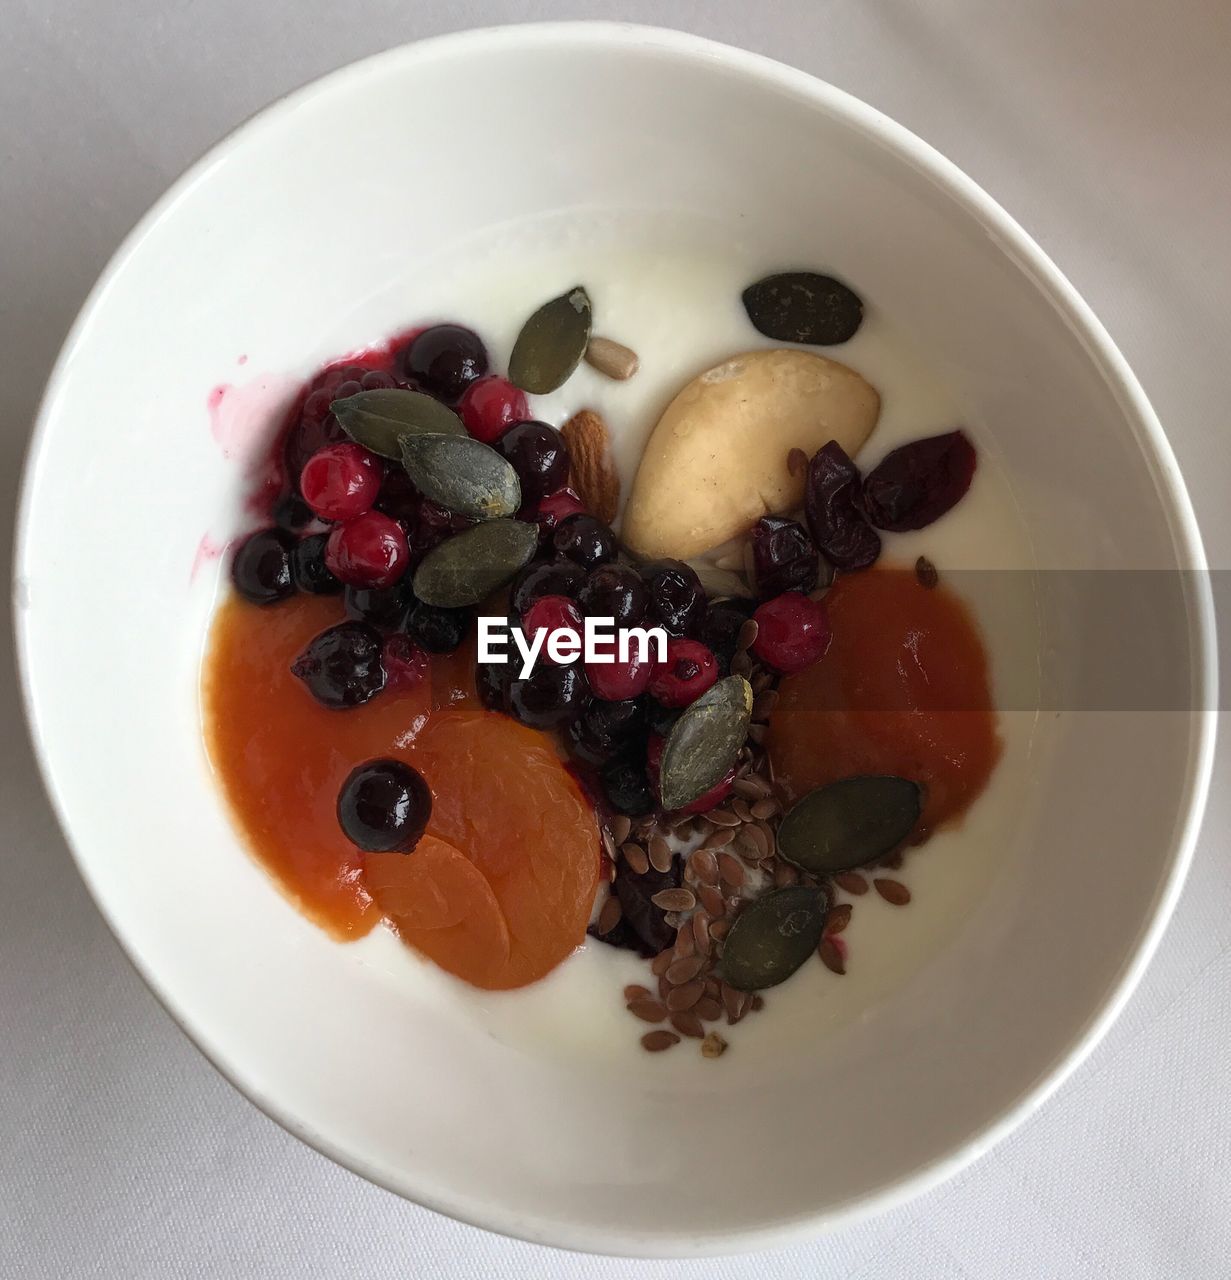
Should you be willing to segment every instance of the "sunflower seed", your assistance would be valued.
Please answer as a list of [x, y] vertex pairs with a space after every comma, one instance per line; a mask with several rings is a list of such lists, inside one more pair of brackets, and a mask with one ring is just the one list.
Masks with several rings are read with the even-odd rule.
[[665, 873], [670, 869], [673, 858], [673, 854], [669, 844], [661, 835], [655, 834], [650, 840], [648, 847], [648, 855], [651, 866], [660, 873]]
[[701, 1045], [702, 1056], [708, 1059], [715, 1059], [721, 1056], [728, 1047], [728, 1043], [722, 1036], [715, 1032], [710, 1032], [704, 1038]]
[[670, 1048], [679, 1042], [679, 1036], [669, 1031], [661, 1029], [646, 1034], [641, 1037], [641, 1043], [643, 1048], [650, 1052], [659, 1052]]
[[648, 856], [644, 848], [632, 842], [628, 842], [620, 846], [619, 852], [624, 860], [633, 872], [638, 875], [645, 875], [648, 871], [650, 866]]
[[676, 1012], [692, 1008], [703, 996], [705, 992], [704, 983], [698, 979], [673, 988], [666, 995], [666, 1004], [669, 1011]]
[[875, 888], [882, 898], [893, 905], [900, 906], [908, 904], [911, 900], [911, 894], [909, 889], [899, 881], [887, 878], [877, 878], [872, 881]]
[[664, 1021], [668, 1015], [668, 1010], [660, 1001], [649, 998], [642, 998], [628, 1002], [628, 1009], [634, 1016], [646, 1022], [655, 1023]]
[[595, 926], [599, 934], [604, 935], [609, 934], [619, 924], [623, 914], [619, 898], [614, 894], [610, 894], [602, 906]]
[[[679, 986], [691, 982], [699, 974], [706, 964], [706, 957], [693, 955], [686, 958], [676, 960], [667, 970], [665, 976], [672, 985]], [[687, 936], [689, 931], [685, 931], [681, 936]]]
[[661, 909], [668, 912], [681, 912], [690, 910], [696, 904], [696, 897], [692, 891], [684, 888], [668, 888], [660, 891], [651, 896], [650, 901]]
[[590, 339], [585, 351], [585, 359], [590, 365], [608, 378], [621, 381], [629, 379], [638, 371], [639, 359], [636, 353], [628, 347], [609, 338], [595, 336]]

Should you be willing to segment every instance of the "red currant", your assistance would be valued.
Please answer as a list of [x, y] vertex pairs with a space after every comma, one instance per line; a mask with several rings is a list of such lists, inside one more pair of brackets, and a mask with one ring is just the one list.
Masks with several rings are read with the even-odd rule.
[[549, 655], [547, 646], [552, 635], [561, 631], [570, 631], [580, 639], [583, 631], [582, 620], [574, 603], [565, 596], [548, 594], [536, 598], [525, 612], [522, 620], [524, 629], [531, 640], [541, 630], [546, 632], [539, 658], [549, 663], [553, 661]]
[[649, 685], [649, 692], [666, 707], [683, 707], [692, 702], [714, 684], [718, 677], [718, 664], [712, 651], [699, 642], [685, 638], [672, 638], [668, 641], [665, 661], [658, 664]]
[[321, 518], [332, 521], [343, 521], [362, 514], [371, 508], [379, 492], [384, 471], [378, 459], [366, 449], [354, 442], [345, 442], [317, 450], [306, 463], [300, 475], [300, 490], [309, 507]]
[[643, 660], [635, 650], [626, 661], [594, 662], [584, 664], [592, 694], [596, 697], [608, 701], [621, 701], [637, 697], [646, 690], [653, 674], [654, 662], [648, 655]]
[[798, 592], [786, 592], [760, 605], [753, 615], [758, 627], [757, 637], [752, 646], [754, 654], [762, 661], [782, 674], [792, 674], [808, 667], [825, 653], [830, 639], [830, 629], [826, 612], [822, 604]]
[[373, 509], [336, 526], [329, 536], [325, 557], [327, 566], [337, 578], [348, 585], [370, 588], [390, 587], [401, 578], [409, 564], [409, 552], [405, 533], [399, 523]]
[[515, 423], [529, 419], [529, 408], [525, 393], [498, 375], [488, 375], [469, 384], [458, 403], [458, 412], [470, 436], [489, 444], [498, 439]]

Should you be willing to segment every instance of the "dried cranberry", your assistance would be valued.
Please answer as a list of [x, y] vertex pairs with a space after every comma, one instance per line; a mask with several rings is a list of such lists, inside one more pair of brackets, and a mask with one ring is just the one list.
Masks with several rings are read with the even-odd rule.
[[816, 586], [819, 567], [819, 555], [806, 530], [796, 521], [769, 515], [760, 519], [752, 530], [751, 539], [757, 592], [763, 600], [789, 590], [809, 592]]
[[524, 631], [532, 643], [539, 630], [546, 633], [539, 654], [539, 660], [549, 662], [554, 662], [548, 651], [548, 645], [553, 634], [570, 632], [578, 638], [579, 644], [582, 631], [582, 621], [575, 604], [564, 595], [542, 595], [534, 600], [523, 616]]
[[369, 510], [377, 498], [383, 476], [383, 468], [379, 458], [355, 442], [345, 442], [319, 450], [309, 459], [300, 475], [300, 490], [306, 503], [323, 520], [344, 521]]
[[649, 686], [650, 694], [664, 705], [670, 707], [682, 707], [691, 703], [715, 683], [718, 677], [718, 665], [714, 655], [706, 646], [692, 639], [677, 637], [668, 641], [665, 661], [657, 665]]
[[827, 615], [823, 605], [797, 592], [788, 592], [758, 606], [754, 616], [759, 628], [752, 651], [762, 661], [782, 674], [792, 674], [809, 666], [823, 655], [829, 644], [830, 630]]
[[571, 464], [568, 449], [558, 431], [546, 423], [532, 420], [515, 424], [498, 439], [494, 446], [516, 471], [521, 485], [523, 504], [532, 511], [543, 498], [564, 486], [567, 481]]
[[409, 552], [405, 533], [397, 522], [377, 511], [368, 511], [335, 527], [329, 537], [326, 548], [326, 561], [331, 572], [343, 582], [353, 586], [381, 588], [391, 586], [401, 578], [409, 563]]
[[558, 554], [574, 561], [589, 571], [614, 558], [617, 544], [615, 536], [611, 529], [591, 515], [583, 513], [568, 516], [559, 522], [553, 534], [553, 546]]
[[705, 591], [695, 571], [681, 560], [665, 559], [640, 566], [639, 570], [648, 592], [651, 616], [671, 635], [677, 636], [695, 633], [703, 620], [706, 604]]
[[536, 561], [522, 570], [514, 581], [510, 597], [511, 608], [518, 615], [523, 617], [533, 601], [544, 595], [559, 595], [574, 599], [586, 580], [585, 571], [571, 561], [557, 560], [545, 563]]
[[976, 467], [976, 452], [963, 432], [956, 431], [912, 442], [891, 451], [866, 477], [863, 484], [863, 509], [869, 521], [878, 528], [894, 532], [917, 530], [928, 526], [956, 505], [969, 489]]
[[576, 597], [585, 616], [597, 618], [611, 618], [616, 628], [633, 626], [643, 619], [648, 603], [648, 594], [640, 576], [630, 567], [619, 565], [605, 565], [592, 572]]
[[457, 324], [440, 324], [424, 329], [411, 340], [401, 355], [401, 364], [404, 374], [426, 392], [449, 403], [456, 402], [473, 382], [488, 371], [488, 356], [483, 343], [473, 331]]
[[430, 663], [429, 653], [414, 643], [411, 637], [403, 633], [395, 633], [385, 638], [382, 649], [382, 661], [386, 674], [386, 687], [392, 690], [412, 688], [421, 683], [428, 674]]
[[837, 569], [852, 571], [870, 566], [880, 555], [881, 540], [865, 519], [860, 504], [862, 485], [858, 469], [837, 441], [830, 441], [815, 454], [809, 465], [805, 490], [805, 517], [815, 545]]
[[458, 413], [471, 436], [489, 444], [500, 438], [514, 423], [526, 420], [529, 412], [526, 394], [499, 375], [489, 375], [476, 380], [467, 387], [458, 404]]

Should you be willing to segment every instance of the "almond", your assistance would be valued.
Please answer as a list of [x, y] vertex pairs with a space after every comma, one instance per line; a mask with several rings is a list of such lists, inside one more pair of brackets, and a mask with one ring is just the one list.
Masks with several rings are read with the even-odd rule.
[[620, 491], [619, 476], [611, 457], [609, 430], [601, 417], [592, 410], [581, 410], [561, 427], [561, 434], [568, 448], [571, 460], [571, 478], [573, 486], [590, 512], [604, 524], [611, 524], [616, 516]]

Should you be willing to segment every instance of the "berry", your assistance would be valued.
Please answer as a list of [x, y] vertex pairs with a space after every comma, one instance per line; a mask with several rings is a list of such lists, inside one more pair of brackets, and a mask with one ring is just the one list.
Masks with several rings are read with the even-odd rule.
[[755, 656], [782, 674], [792, 674], [809, 666], [823, 655], [829, 644], [830, 630], [826, 612], [823, 605], [797, 592], [788, 592], [762, 604], [756, 609], [754, 617], [758, 625], [758, 633], [752, 647]]
[[511, 609], [522, 618], [532, 603], [543, 595], [556, 595], [575, 598], [585, 581], [585, 572], [571, 561], [561, 560], [546, 563], [540, 562], [532, 563], [522, 570], [514, 581], [510, 597]]
[[253, 533], [239, 546], [232, 561], [231, 574], [235, 588], [243, 598], [257, 605], [267, 605], [289, 598], [295, 591], [291, 565], [291, 555], [295, 545], [294, 537], [283, 530], [270, 528]]
[[554, 531], [552, 541], [557, 554], [574, 561], [589, 570], [615, 557], [617, 545], [614, 533], [610, 528], [592, 516], [584, 513], [572, 515], [560, 520]]
[[335, 527], [329, 536], [326, 551], [326, 561], [331, 571], [345, 584], [364, 587], [389, 587], [399, 580], [409, 565], [409, 550], [405, 533], [397, 522], [377, 511], [367, 511]]
[[507, 703], [510, 714], [523, 723], [533, 728], [546, 729], [561, 725], [574, 718], [581, 706], [586, 694], [585, 681], [576, 664], [564, 666], [539, 665], [529, 677], [513, 679], [508, 684]]
[[646, 719], [646, 706], [641, 699], [614, 701], [589, 699], [581, 714], [569, 727], [569, 742], [572, 753], [590, 765], [602, 764], [644, 732]]
[[321, 449], [308, 460], [300, 475], [300, 490], [306, 503], [322, 520], [343, 521], [362, 514], [371, 508], [380, 490], [383, 471], [380, 461], [366, 449], [352, 441]]
[[395, 633], [385, 638], [382, 648], [382, 664], [386, 673], [386, 687], [391, 690], [414, 688], [427, 676], [430, 664], [429, 654], [417, 645], [407, 634]]
[[714, 684], [718, 678], [718, 664], [712, 651], [697, 641], [686, 638], [672, 638], [668, 643], [665, 661], [657, 665], [649, 685], [649, 692], [663, 705], [674, 708], [684, 707], [692, 702]]
[[898, 532], [915, 530], [928, 526], [949, 510], [965, 495], [972, 481], [977, 461], [974, 448], [961, 430], [911, 442], [891, 451], [864, 480], [862, 495], [864, 513], [871, 524], [881, 529]]
[[363, 378], [366, 372], [361, 366], [329, 367], [320, 373], [313, 381], [300, 409], [299, 414], [287, 434], [283, 452], [288, 473], [296, 482], [309, 458], [322, 448], [343, 442], [348, 438], [329, 408], [344, 384]]
[[701, 630], [701, 639], [713, 652], [719, 665], [720, 675], [730, 674], [730, 663], [738, 648], [738, 638], [743, 625], [752, 615], [755, 605], [754, 601], [733, 598], [709, 604]]
[[604, 792], [611, 807], [618, 812], [633, 816], [640, 816], [651, 812], [655, 807], [655, 800], [647, 776], [644, 761], [634, 754], [622, 754], [609, 761], [602, 769], [600, 776]]
[[447, 653], [455, 651], [465, 638], [471, 621], [471, 611], [464, 608], [446, 608], [427, 604], [421, 601], [414, 604], [406, 624], [407, 633], [430, 653]]
[[512, 424], [528, 419], [529, 410], [525, 393], [498, 375], [489, 375], [472, 381], [458, 401], [458, 413], [470, 435], [488, 444], [494, 443]]
[[831, 440], [814, 455], [809, 465], [805, 486], [805, 518], [814, 543], [836, 569], [852, 571], [870, 566], [880, 556], [881, 539], [865, 518], [862, 505], [863, 484], [857, 467], [837, 442]]
[[422, 836], [432, 809], [432, 795], [422, 775], [408, 764], [395, 759], [376, 759], [360, 765], [349, 774], [340, 791], [337, 804], [338, 821], [346, 837], [360, 849], [371, 852], [410, 852]]
[[359, 380], [361, 390], [373, 390], [402, 388], [407, 389], [405, 383], [399, 381], [392, 373], [382, 370], [368, 370]]
[[653, 674], [655, 663], [648, 655], [644, 658], [640, 657], [634, 645], [628, 659], [622, 661], [617, 656], [614, 661], [602, 663], [596, 662], [585, 664], [586, 674], [595, 697], [609, 701], [621, 701], [637, 697], [647, 689]]
[[533, 601], [523, 616], [523, 627], [528, 638], [533, 640], [540, 630], [547, 632], [540, 652], [540, 661], [553, 662], [548, 652], [548, 646], [551, 636], [557, 632], [570, 631], [581, 641], [583, 624], [576, 607], [567, 597], [560, 595], [543, 595]]
[[456, 324], [439, 324], [423, 330], [410, 341], [400, 358], [403, 373], [426, 392], [448, 403], [455, 403], [471, 384], [488, 371], [488, 357], [483, 343], [473, 331]]
[[313, 522], [314, 514], [307, 504], [298, 494], [287, 490], [274, 505], [271, 515], [276, 526], [296, 534]]
[[585, 513], [585, 507], [574, 490], [566, 487], [549, 494], [539, 502], [533, 513], [533, 520], [539, 525], [541, 541], [550, 541], [550, 536], [560, 522], [571, 516]]
[[651, 732], [665, 739], [680, 716], [682, 709], [667, 707], [652, 699], [648, 704], [647, 725]]
[[616, 628], [633, 626], [643, 618], [648, 604], [648, 594], [640, 576], [631, 568], [619, 565], [605, 565], [592, 572], [576, 597], [585, 616], [600, 618], [612, 618]]
[[348, 621], [336, 625], [314, 637], [292, 663], [291, 672], [304, 683], [314, 698], [323, 705], [332, 709], [343, 709], [366, 703], [384, 688], [386, 679], [381, 660], [382, 641], [379, 633], [365, 622]]
[[706, 595], [698, 576], [690, 566], [678, 560], [664, 559], [640, 567], [639, 571], [647, 588], [651, 615], [670, 635], [680, 636], [695, 633], [702, 621], [706, 605]]
[[292, 571], [296, 585], [301, 591], [318, 595], [333, 595], [342, 591], [343, 585], [329, 569], [324, 558], [328, 534], [319, 533], [302, 537], [296, 545], [292, 558]]
[[379, 588], [345, 587], [344, 606], [348, 617], [366, 622], [380, 630], [397, 631], [405, 627], [409, 613], [415, 602], [409, 579], [405, 577], [391, 587]]
[[567, 447], [559, 433], [546, 423], [531, 420], [515, 424], [501, 436], [494, 446], [515, 470], [520, 481], [523, 505], [533, 511], [541, 500], [566, 484], [571, 464]]
[[817, 585], [820, 557], [805, 529], [795, 521], [768, 515], [760, 519], [752, 530], [751, 542], [757, 593], [764, 600], [789, 590], [809, 592]]
[[386, 472], [374, 505], [375, 509], [398, 521], [407, 529], [409, 542], [414, 545], [414, 527], [419, 518], [421, 496], [403, 469], [397, 466], [390, 466]]

